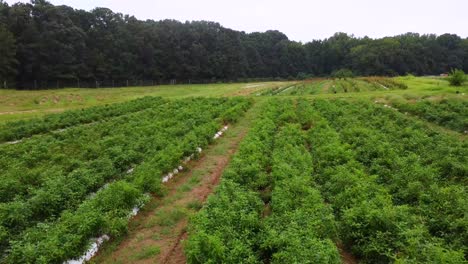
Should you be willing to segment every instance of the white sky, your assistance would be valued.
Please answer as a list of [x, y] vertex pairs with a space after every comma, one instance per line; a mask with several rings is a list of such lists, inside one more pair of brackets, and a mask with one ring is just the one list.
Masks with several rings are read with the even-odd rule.
[[[174, 19], [182, 21], [193, 20], [205, 20], [218, 22], [224, 26], [232, 29], [249, 32], [260, 31], [275, 29], [284, 33], [292, 40], [306, 42], [316, 39], [328, 38], [336, 32], [343, 32], [361, 37], [366, 36], [375, 37], [392, 36], [408, 32], [441, 34], [446, 33], [453, 33], [463, 37], [468, 37], [468, 0], [228, 0], [110, 0], [49, 0], [52, 4], [59, 5], [64, 4], [80, 9], [90, 10], [96, 7], [107, 7], [116, 12], [133, 15], [139, 19]], [[10, 4], [19, 2], [15, 0], [5, 0]]]

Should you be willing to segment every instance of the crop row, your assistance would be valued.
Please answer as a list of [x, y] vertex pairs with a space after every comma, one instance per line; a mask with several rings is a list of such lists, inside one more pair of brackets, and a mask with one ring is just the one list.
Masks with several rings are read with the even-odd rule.
[[[162, 149], [168, 144], [167, 140], [176, 140], [175, 137], [184, 135], [190, 132], [192, 128], [198, 124], [210, 122], [222, 113], [223, 107], [230, 107], [222, 102], [197, 100], [191, 101], [179, 101], [112, 119], [90, 127], [79, 126], [59, 134], [52, 134], [34, 137], [16, 145], [5, 145], [0, 148], [1, 163], [0, 170], [2, 177], [0, 181], [0, 202], [7, 202], [24, 197], [31, 197], [31, 192], [42, 186], [49, 179], [56, 181], [57, 177], [71, 173], [86, 168], [99, 175], [99, 169], [104, 169], [108, 176], [126, 172], [132, 165], [140, 162], [145, 158]], [[109, 162], [113, 170], [109, 169]]]
[[367, 77], [365, 78], [353, 78], [329, 80], [318, 80], [306, 81], [289, 86], [272, 89], [264, 91], [261, 95], [299, 95], [329, 93], [343, 93], [360, 92], [382, 90], [407, 89], [407, 86], [403, 83], [391, 78], [375, 77]]
[[258, 263], [260, 256], [257, 249], [258, 234], [263, 230], [261, 221], [264, 204], [257, 191], [267, 187], [269, 182], [265, 168], [269, 167], [273, 141], [277, 126], [274, 121], [279, 115], [280, 107], [277, 101], [265, 106], [247, 136], [241, 144], [238, 153], [234, 156], [224, 174], [220, 185], [216, 190], [215, 194], [210, 196], [205, 206], [190, 223], [190, 235], [185, 248], [188, 263]]
[[315, 188], [311, 176], [311, 158], [305, 147], [305, 139], [300, 125], [294, 123], [297, 119], [292, 101], [271, 100], [268, 104], [242, 144], [223, 176], [222, 182], [215, 194], [210, 197], [206, 205], [192, 221], [189, 239], [185, 247], [188, 263], [261, 263], [265, 262], [278, 263], [339, 263], [339, 254], [333, 240], [336, 236], [334, 219], [331, 208], [324, 203], [319, 191]]
[[[308, 131], [308, 140], [313, 158], [314, 170], [313, 178], [315, 177], [327, 202], [331, 204], [335, 213], [340, 238], [345, 247], [351, 250], [353, 254], [363, 261], [371, 263], [387, 263], [396, 261], [403, 263], [458, 263], [464, 259], [463, 254], [447, 246], [442, 239], [434, 237], [429, 231], [426, 223], [422, 221], [420, 215], [408, 205], [396, 202], [394, 197], [388, 185], [380, 181], [379, 173], [369, 174], [367, 169], [359, 160], [360, 154], [350, 145], [342, 141], [340, 135], [329, 125], [328, 121], [315, 112], [310, 110], [311, 104], [307, 102], [301, 102], [298, 111], [313, 113], [313, 128]], [[331, 107], [327, 101], [318, 101], [313, 105], [327, 115]], [[348, 133], [344, 129], [341, 133]]]
[[[468, 148], [465, 143], [444, 134], [437, 133], [421, 123], [413, 122], [402, 114], [383, 107], [375, 106], [368, 102], [349, 103], [342, 101], [329, 102], [325, 101], [316, 101], [313, 106], [324, 115], [338, 132], [341, 139], [350, 146], [356, 160], [363, 165], [365, 174], [376, 175], [376, 182], [384, 187], [390, 196], [393, 204], [407, 208], [407, 219], [415, 218], [420, 219], [421, 227], [417, 229], [425, 236], [414, 234], [413, 241], [425, 241], [421, 239], [428, 234], [433, 238], [427, 240], [442, 246], [445, 250], [433, 250], [433, 252], [451, 253], [447, 259], [459, 260], [459, 252], [467, 253], [468, 231], [468, 223], [466, 219], [466, 204], [468, 204], [466, 191], [467, 153]], [[438, 259], [433, 261], [438, 262], [443, 255], [433, 254]], [[412, 248], [406, 245], [407, 250]]]
[[451, 99], [444, 99], [439, 102], [423, 101], [412, 103], [401, 101], [393, 101], [391, 104], [402, 112], [408, 112], [421, 118], [447, 128], [463, 133], [467, 133], [468, 129], [468, 102]]
[[[6, 261], [10, 263], [58, 263], [81, 254], [88, 245], [90, 238], [106, 234], [117, 236], [125, 232], [128, 216], [134, 207], [144, 202], [147, 192], [162, 194], [161, 180], [163, 175], [179, 165], [183, 158], [198, 153], [197, 148], [205, 146], [213, 140], [213, 136], [223, 123], [236, 120], [250, 105], [249, 101], [242, 99], [185, 99], [178, 101], [172, 101], [162, 106], [111, 119], [86, 129], [80, 126], [59, 134], [36, 136], [17, 145], [4, 146], [2, 155], [17, 165], [4, 170], [2, 174], [23, 166], [25, 171], [36, 170], [42, 177], [39, 183], [32, 181], [26, 181], [28, 187], [12, 200], [6, 197], [0, 208], [2, 246], [8, 253]], [[8, 178], [10, 186], [21, 186], [23, 179], [19, 178], [19, 184], [11, 184], [15, 179], [13, 174]], [[40, 158], [30, 157], [38, 154], [40, 150], [49, 150]], [[15, 160], [32, 159], [34, 167], [29, 169], [30, 163]]]
[[3, 142], [18, 140], [38, 134], [66, 128], [72, 126], [100, 121], [104, 119], [131, 113], [164, 104], [167, 101], [160, 98], [148, 97], [134, 100], [127, 102], [102, 106], [97, 106], [84, 109], [67, 111], [59, 114], [52, 114], [44, 117], [5, 123], [0, 126], [0, 143]]
[[[224, 174], [221, 185], [192, 222], [186, 247], [188, 263], [340, 263], [337, 243], [365, 263], [465, 263], [467, 238], [465, 172], [466, 145], [454, 138], [434, 132], [422, 124], [414, 124], [405, 116], [392, 110], [376, 106], [369, 102], [315, 101], [270, 100]], [[440, 153], [435, 154], [427, 153], [428, 147]]]
[[394, 90], [395, 89], [407, 89], [408, 87], [406, 84], [393, 78], [381, 77], [362, 77], [364, 78], [359, 78], [359, 79], [368, 83], [376, 87], [376, 89]]
[[260, 93], [260, 95], [277, 95], [287, 91], [295, 88], [296, 84], [292, 84], [290, 85], [285, 85], [276, 87], [269, 89], [266, 90]]

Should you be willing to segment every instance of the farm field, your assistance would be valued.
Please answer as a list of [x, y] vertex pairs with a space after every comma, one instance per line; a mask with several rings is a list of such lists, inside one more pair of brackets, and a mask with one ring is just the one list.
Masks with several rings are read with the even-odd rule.
[[[421, 122], [414, 122], [402, 114], [367, 101], [354, 102], [326, 100], [309, 101], [272, 99], [225, 172], [219, 188], [192, 222], [186, 246], [188, 263], [237, 263], [247, 260], [252, 263], [341, 263], [340, 250], [348, 251], [359, 260], [371, 263], [387, 263], [395, 261], [403, 263], [461, 263], [465, 261], [467, 232], [466, 205], [467, 145], [456, 138], [435, 132]], [[441, 210], [442, 204], [451, 205]]]
[[[88, 89], [69, 88], [53, 90], [23, 91], [0, 89], [0, 124], [10, 121], [15, 121], [23, 119], [38, 118], [49, 114], [72, 110], [128, 101], [147, 96], [160, 96], [167, 98], [174, 99], [197, 96], [219, 97], [228, 96], [255, 96], [272, 95], [295, 96], [308, 96], [324, 98], [334, 97], [355, 97], [397, 99], [417, 99], [430, 96], [454, 97], [457, 89], [449, 86], [447, 82], [438, 78], [431, 78], [399, 77], [393, 78], [395, 82], [405, 85], [408, 89], [391, 89], [387, 90], [380, 86], [373, 85], [360, 79], [342, 80], [314, 79], [310, 81], [251, 83], [178, 85], [163, 85], [151, 87], [108, 88]], [[340, 84], [354, 82], [356, 88], [345, 92]], [[465, 91], [468, 86], [466, 84], [460, 89]], [[336, 95], [332, 90], [334, 84]]]
[[[468, 112], [467, 85], [455, 88], [440, 78], [399, 77], [395, 78], [368, 77], [347, 79], [316, 79], [305, 81], [240, 84], [185, 85], [138, 88], [94, 89], [71, 89], [29, 92], [0, 90], [2, 103], [0, 121], [0, 263], [66, 263], [80, 258], [93, 245], [99, 244], [100, 250], [94, 258], [86, 257], [93, 263], [465, 263], [468, 255], [468, 192], [468, 148], [466, 137]], [[44, 97], [62, 99], [41, 104], [34, 103]], [[67, 101], [68, 93], [84, 100]]]
[[[183, 169], [183, 160], [194, 158], [213, 140], [213, 136], [226, 124], [235, 122], [251, 104], [249, 100], [241, 98], [231, 99], [187, 99], [171, 101], [155, 97], [146, 99], [152, 104], [141, 111], [128, 113], [100, 121], [90, 126], [78, 124], [60, 132], [52, 131], [26, 138], [19, 142], [0, 145], [0, 195], [1, 208], [0, 219], [1, 249], [7, 263], [59, 263], [81, 255], [87, 248], [91, 238], [106, 235], [117, 236], [125, 231], [129, 216], [150, 198], [147, 194], [161, 195], [165, 192], [161, 181], [162, 175], [166, 175], [166, 181]], [[127, 103], [119, 107], [128, 107]]]
[[162, 85], [150, 87], [100, 88], [96, 89], [74, 88], [51, 90], [26, 91], [10, 90], [0, 89], [0, 123], [4, 122], [37, 117], [41, 117], [48, 114], [62, 112], [68, 110], [79, 109], [87, 107], [97, 106], [128, 101], [147, 96], [160, 96], [173, 99], [198, 96], [214, 97], [244, 95], [252, 93], [258, 90], [282, 85], [282, 82], [269, 82], [265, 83], [252, 83], [210, 84], [178, 85]]
[[364, 78], [336, 79], [319, 79], [300, 82], [289, 85], [271, 89], [262, 92], [262, 95], [309, 95], [326, 94], [349, 93], [355, 93], [373, 91], [379, 91], [400, 90], [409, 88], [404, 83], [391, 78], [381, 77], [366, 77]]

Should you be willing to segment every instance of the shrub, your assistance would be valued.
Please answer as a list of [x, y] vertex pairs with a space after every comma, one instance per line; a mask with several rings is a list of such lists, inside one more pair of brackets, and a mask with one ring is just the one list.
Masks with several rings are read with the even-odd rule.
[[452, 86], [461, 86], [466, 80], [467, 79], [465, 74], [462, 70], [458, 69], [453, 69], [450, 74], [448, 78], [448, 80]]

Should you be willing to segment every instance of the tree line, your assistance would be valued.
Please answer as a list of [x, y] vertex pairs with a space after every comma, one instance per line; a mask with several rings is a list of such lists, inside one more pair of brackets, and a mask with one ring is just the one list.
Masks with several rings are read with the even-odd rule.
[[37, 82], [50, 81], [66, 83], [80, 81], [84, 84], [105, 80], [121, 84], [131, 80], [151, 80], [158, 83], [173, 80], [180, 82], [233, 81], [251, 78], [294, 78], [308, 76], [326, 76], [342, 69], [350, 69], [355, 75], [402, 75], [410, 73], [416, 75], [435, 75], [457, 68], [468, 72], [468, 39], [453, 34], [435, 35], [423, 35], [412, 33], [377, 39], [356, 37], [343, 33], [337, 33], [330, 38], [303, 43], [289, 40], [285, 34], [274, 30], [263, 32], [246, 33], [222, 27], [219, 23], [204, 21], [180, 22], [175, 20], [145, 21], [104, 8], [97, 8], [91, 11], [79, 10], [64, 5], [56, 6], [44, 0], [33, 0], [29, 3], [17, 3], [11, 6], [0, 0], [0, 80], [20, 88], [32, 88], [37, 86]]

